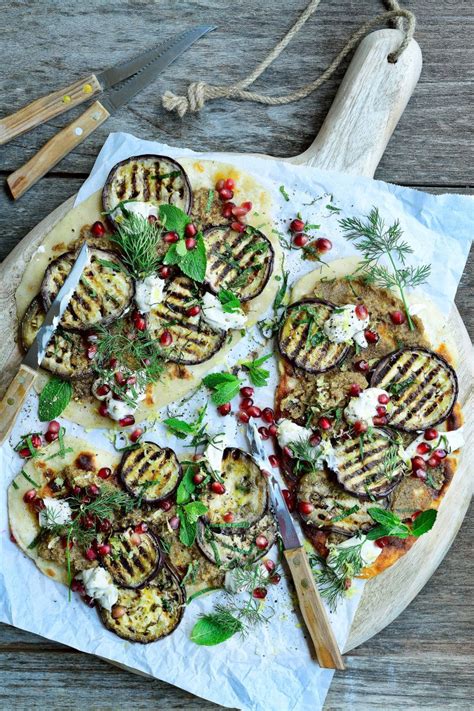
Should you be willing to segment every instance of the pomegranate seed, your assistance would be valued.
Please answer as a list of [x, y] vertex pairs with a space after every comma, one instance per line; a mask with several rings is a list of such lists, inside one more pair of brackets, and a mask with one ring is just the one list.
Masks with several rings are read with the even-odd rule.
[[95, 356], [96, 355], [98, 350], [98, 346], [96, 344], [92, 344], [87, 347], [86, 352], [86, 356], [88, 360], [92, 360]]
[[130, 541], [132, 545], [138, 546], [141, 544], [142, 540], [140, 534], [139, 534], [135, 532], [130, 535]]
[[268, 429], [269, 435], [272, 437], [276, 437], [278, 433], [278, 429], [276, 424], [271, 424]]
[[114, 378], [117, 384], [120, 385], [124, 385], [126, 381], [125, 375], [120, 371], [116, 371], [114, 374]]
[[91, 608], [94, 608], [96, 603], [95, 602], [94, 598], [88, 595], [84, 595], [83, 598], [84, 602]]
[[154, 224], [157, 220], [157, 217], [154, 215], [149, 215], [147, 219], [150, 224]]
[[170, 346], [173, 340], [171, 332], [167, 330], [164, 330], [161, 335], [160, 338], [160, 344], [165, 347], [166, 347]]
[[355, 308], [355, 313], [357, 317], [359, 320], [363, 320], [367, 318], [369, 314], [368, 310], [365, 305], [361, 304], [357, 304]]
[[276, 566], [274, 561], [270, 559], [266, 559], [263, 563], [266, 569], [269, 573], [272, 573], [274, 570]]
[[386, 537], [382, 537], [376, 540], [375, 543], [378, 547], [383, 549], [383, 548], [389, 544], [390, 544], [390, 539], [387, 535]]
[[226, 523], [232, 523], [234, 520], [234, 514], [231, 512], [227, 512], [223, 517], [223, 521]]
[[324, 253], [329, 252], [332, 248], [332, 243], [329, 239], [325, 238], [318, 238], [316, 241], [316, 247], [319, 252]]
[[427, 479], [427, 475], [425, 470], [420, 468], [416, 470], [415, 469], [414, 475], [417, 479], [418, 478], [423, 481]]
[[268, 457], [271, 466], [275, 468], [280, 466], [280, 463], [278, 458], [277, 455], [273, 454]]
[[194, 484], [199, 485], [204, 481], [205, 476], [201, 473], [197, 473], [193, 476], [193, 480]]
[[388, 404], [390, 397], [386, 394], [383, 393], [378, 396], [378, 402], [384, 405]]
[[416, 456], [411, 459], [412, 470], [415, 471], [419, 469], [424, 470], [426, 469], [426, 464], [424, 459], [420, 456]]
[[305, 223], [301, 219], [295, 218], [297, 219], [292, 220], [289, 227], [290, 231], [294, 233], [298, 233], [303, 232], [303, 231], [305, 227]]
[[185, 240], [185, 244], [186, 248], [188, 251], [192, 250], [196, 247], [197, 243], [197, 240], [193, 237], [187, 237]]
[[137, 379], [136, 376], [129, 376], [126, 381], [127, 386], [128, 385], [132, 385], [136, 384]]
[[190, 223], [185, 226], [185, 228], [184, 232], [186, 237], [193, 237], [197, 234], [197, 230], [196, 226], [192, 223]]
[[233, 215], [232, 211], [235, 206], [236, 205], [232, 202], [228, 202], [223, 205], [221, 213], [224, 218], [229, 219], [233, 216]]
[[200, 310], [201, 310], [199, 305], [193, 305], [195, 306], [191, 306], [186, 312], [189, 317], [193, 317], [197, 316], [200, 312]]
[[23, 458], [29, 458], [31, 455], [31, 453], [28, 447], [24, 447], [26, 448], [21, 448], [18, 452], [19, 456]]
[[255, 540], [255, 546], [261, 550], [267, 549], [268, 545], [268, 539], [263, 535], [258, 535]]
[[133, 415], [129, 414], [119, 420], [119, 425], [122, 427], [126, 427], [135, 424], [135, 419]]
[[284, 448], [283, 446], [283, 452], [284, 456], [290, 459], [294, 458], [293, 457], [293, 453], [289, 446], [285, 446]]
[[363, 360], [359, 360], [354, 363], [354, 367], [357, 371], [362, 372], [367, 372], [369, 369], [369, 364], [367, 361]]
[[360, 385], [356, 383], [352, 383], [350, 387], [348, 392], [351, 397], [357, 397], [362, 391], [362, 389]]
[[331, 429], [332, 425], [332, 421], [329, 418], [325, 417], [320, 417], [318, 421], [318, 426], [323, 430], [327, 430]]
[[279, 583], [281, 579], [281, 575], [277, 573], [274, 573], [270, 578], [270, 583], [275, 585]]
[[255, 599], [265, 599], [267, 595], [267, 592], [266, 588], [262, 587], [258, 587], [253, 590], [252, 594]]
[[96, 552], [92, 549], [94, 548], [88, 548], [85, 552], [85, 557], [89, 560], [91, 561], [96, 559], [97, 557]]
[[129, 436], [130, 441], [134, 442], [134, 443], [138, 441], [143, 434], [144, 430], [141, 428], [136, 428]]
[[236, 206], [232, 208], [232, 214], [237, 218], [245, 216], [248, 212], [243, 206]]
[[173, 231], [169, 231], [171, 232], [166, 232], [163, 237], [164, 242], [167, 243], [171, 244], [172, 243], [176, 243], [179, 239], [179, 234]]
[[36, 499], [37, 493], [35, 489], [31, 489], [27, 491], [26, 491], [24, 495], [23, 496], [23, 501], [26, 503], [30, 503]]
[[31, 443], [35, 449], [39, 449], [42, 445], [42, 437], [38, 434], [33, 434], [31, 437]]
[[299, 512], [303, 515], [308, 515], [312, 513], [314, 509], [314, 505], [309, 502], [302, 501], [298, 503], [298, 508]]
[[58, 439], [59, 435], [58, 433], [54, 432], [47, 431], [45, 435], [45, 440], [49, 443], [50, 443]]
[[142, 522], [138, 524], [137, 524], [134, 529], [135, 533], [142, 534], [147, 532], [148, 528], [148, 524], [146, 522]]
[[319, 445], [321, 441], [321, 436], [319, 432], [316, 432], [312, 433], [309, 439], [309, 442], [311, 446], [315, 447]]
[[98, 409], [99, 414], [104, 417], [107, 417], [109, 413], [108, 414], [108, 409], [106, 403], [101, 403], [101, 404]]
[[274, 413], [272, 409], [268, 407], [263, 409], [261, 414], [262, 420], [268, 423], [273, 423], [274, 421]]
[[45, 504], [43, 500], [39, 498], [37, 498], [33, 501], [33, 505], [36, 511], [38, 512], [42, 511], [45, 507]]
[[440, 462], [440, 460], [433, 454], [432, 456], [428, 458], [427, 463], [427, 465], [431, 468], [433, 468], [439, 466]]
[[168, 500], [164, 500], [159, 503], [159, 508], [164, 511], [168, 511], [170, 510], [172, 506], [172, 502]]
[[231, 223], [231, 229], [239, 233], [242, 233], [246, 230], [245, 225], [244, 225], [239, 222], [235, 221]]
[[368, 343], [375, 344], [379, 341], [380, 337], [378, 333], [372, 330], [368, 329], [363, 332]]
[[227, 182], [223, 179], [221, 179], [215, 183], [215, 188], [219, 193], [224, 187], [225, 189], [225, 182]]
[[235, 181], [231, 178], [227, 178], [225, 181], [225, 188], [229, 190], [234, 190], [235, 186]]
[[286, 504], [289, 511], [293, 513], [295, 506], [295, 501], [294, 497], [288, 489], [283, 489], [282, 492]]
[[397, 310], [390, 313], [390, 318], [393, 324], [396, 325], [401, 325], [405, 322], [406, 318], [405, 314], [401, 311]]
[[171, 274], [171, 268], [168, 266], [161, 266], [158, 273], [159, 273], [160, 278], [165, 279], [167, 279]]
[[[95, 520], [93, 516], [89, 514], [85, 514], [81, 520], [81, 522], [82, 526], [87, 529], [91, 529], [95, 527]], [[90, 499], [88, 499], [88, 502], [90, 502]], [[82, 501], [84, 502], [84, 498]]]
[[357, 420], [353, 425], [353, 429], [356, 434], [361, 434], [367, 431], [368, 427], [367, 423], [365, 421], [361, 421]]
[[100, 487], [95, 484], [90, 484], [87, 489], [88, 493], [92, 496], [98, 496], [100, 493]]
[[447, 457], [447, 451], [443, 449], [436, 449], [433, 454], [439, 459], [443, 459]]
[[112, 608], [111, 615], [113, 619], [118, 619], [127, 614], [127, 611], [125, 607], [118, 605], [114, 605]]
[[105, 233], [105, 228], [104, 224], [100, 221], [95, 221], [97, 222], [94, 222], [91, 228], [91, 233], [96, 237], [102, 237]]
[[252, 202], [248, 201], [246, 201], [242, 203], [241, 207], [245, 209], [247, 213], [251, 211], [253, 206]]
[[142, 316], [140, 316], [135, 319], [134, 320], [134, 324], [135, 328], [139, 331], [145, 331], [147, 326], [146, 319]]
[[254, 388], [253, 388], [249, 386], [245, 386], [241, 388], [240, 389], [240, 395], [244, 398], [251, 398], [254, 394]]
[[422, 512], [421, 510], [417, 510], [419, 511], [415, 511], [411, 516], [411, 520], [413, 521], [417, 519], [415, 518], [418, 518], [419, 514], [420, 516]]
[[438, 432], [436, 429], [432, 428], [428, 428], [424, 433], [424, 439], [430, 441], [436, 439], [438, 436]]
[[304, 233], [299, 233], [294, 236], [294, 237], [292, 242], [295, 247], [300, 248], [301, 248], [307, 244], [309, 240], [309, 236]]
[[376, 407], [376, 409], [377, 415], [381, 416], [385, 416], [386, 414], [386, 408], [384, 405], [380, 405]]
[[261, 410], [258, 406], [252, 405], [247, 410], [247, 414], [251, 417], [256, 418], [260, 418], [261, 414]]
[[109, 368], [113, 370], [114, 369], [117, 367], [118, 362], [117, 358], [111, 358], [109, 361]]
[[221, 416], [225, 416], [229, 414], [231, 411], [231, 403], [228, 402], [221, 405], [217, 407], [217, 410]]
[[96, 390], [97, 395], [102, 396], [106, 396], [110, 391], [110, 386], [106, 384], [101, 384]]
[[431, 446], [424, 442], [421, 442], [416, 448], [416, 450], [417, 454], [421, 455], [425, 455], [431, 451]]
[[80, 581], [74, 578], [71, 582], [71, 591], [76, 592], [77, 592], [82, 595], [85, 594], [85, 589], [84, 584]]
[[233, 190], [225, 187], [219, 191], [219, 195], [222, 201], [227, 201], [232, 199], [234, 195]]
[[101, 556], [109, 555], [111, 551], [111, 546], [108, 544], [102, 544], [97, 547], [97, 553]]
[[47, 431], [55, 433], [59, 433], [60, 428], [61, 426], [59, 422], [55, 420], [48, 422], [48, 426]]
[[239, 421], [244, 424], [246, 424], [248, 423], [250, 418], [248, 413], [244, 411], [239, 411], [238, 416]]
[[173, 530], [177, 530], [180, 526], [180, 520], [178, 516], [174, 516], [169, 519], [169, 524], [171, 529]]
[[266, 427], [263, 426], [258, 428], [258, 431], [262, 440], [266, 440], [269, 439], [269, 432], [267, 427]]
[[216, 494], [221, 495], [225, 493], [225, 488], [223, 484], [219, 482], [215, 481], [212, 481], [210, 489], [211, 487], [212, 492]]
[[376, 416], [374, 417], [373, 418], [373, 422], [374, 426], [378, 427], [386, 425], [388, 421], [386, 417], [384, 416]]
[[81, 493], [81, 487], [80, 487], [76, 485], [76, 486], [73, 487], [72, 491], [75, 496], [79, 496]]
[[108, 519], [104, 519], [99, 523], [98, 527], [100, 532], [106, 533], [110, 531], [112, 527], [112, 522]]

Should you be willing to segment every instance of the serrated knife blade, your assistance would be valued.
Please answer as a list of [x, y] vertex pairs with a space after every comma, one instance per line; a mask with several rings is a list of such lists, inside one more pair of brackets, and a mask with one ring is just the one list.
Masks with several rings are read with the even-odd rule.
[[59, 323], [81, 278], [83, 271], [89, 260], [89, 252], [87, 243], [84, 243], [80, 250], [76, 259], [68, 275], [46, 314], [44, 321], [37, 334], [32, 344], [23, 359], [22, 364], [34, 370], [38, 369], [45, 355], [47, 347], [56, 330]]

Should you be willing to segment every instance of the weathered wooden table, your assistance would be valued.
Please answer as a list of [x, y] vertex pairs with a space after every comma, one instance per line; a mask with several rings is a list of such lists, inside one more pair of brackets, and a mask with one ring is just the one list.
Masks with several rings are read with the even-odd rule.
[[[213, 22], [219, 29], [180, 59], [157, 82], [116, 115], [15, 205], [3, 191], [0, 195], [0, 254], [2, 258], [36, 223], [79, 188], [91, 168], [97, 152], [110, 131], [127, 130], [139, 136], [200, 149], [256, 151], [284, 156], [300, 153], [314, 137], [330, 105], [345, 68], [317, 94], [295, 104], [273, 108], [234, 102], [216, 102], [183, 121], [165, 114], [158, 98], [166, 87], [181, 90], [195, 78], [217, 83], [236, 80], [256, 65], [305, 5], [306, 0], [236, 0], [231, 4], [213, 0], [152, 2], [145, 0], [91, 0], [86, 3], [73, 0], [13, 0], [0, 2], [2, 59], [1, 112], [7, 115], [27, 102], [82, 75], [84, 71], [104, 68], [192, 24]], [[472, 523], [468, 516], [451, 550], [427, 586], [407, 610], [383, 632], [346, 656], [347, 672], [336, 674], [324, 711], [384, 709], [411, 711], [471, 708], [473, 656], [472, 615]], [[408, 4], [418, 16], [418, 38], [425, 59], [421, 80], [379, 167], [376, 177], [433, 192], [468, 192], [474, 181], [472, 148], [470, 90], [472, 83], [472, 3], [468, 0], [414, 0]], [[68, 648], [6, 626], [0, 626], [0, 705], [6, 709], [147, 709], [208, 709], [219, 708], [164, 683], [149, 681]], [[358, 24], [382, 10], [377, 0], [343, 0], [337, 3], [324, 2], [299, 37], [257, 87], [278, 93], [302, 84], [320, 73]], [[2, 179], [28, 159], [43, 143], [83, 109], [54, 120], [2, 148], [0, 168]], [[457, 304], [468, 328], [473, 328], [472, 259], [458, 291]]]

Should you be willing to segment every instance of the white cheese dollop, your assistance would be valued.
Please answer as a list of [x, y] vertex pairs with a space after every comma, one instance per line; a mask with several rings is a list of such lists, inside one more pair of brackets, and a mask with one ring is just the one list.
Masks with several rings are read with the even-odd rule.
[[372, 418], [378, 414], [376, 409], [380, 404], [378, 398], [381, 394], [388, 395], [388, 392], [379, 388], [367, 388], [361, 392], [358, 396], [352, 397], [344, 410], [345, 419], [352, 424], [358, 421], [364, 422], [370, 424], [372, 423]]
[[163, 292], [165, 284], [165, 281], [156, 275], [149, 275], [144, 279], [135, 282], [135, 302], [139, 311], [142, 313], [149, 313], [154, 305], [161, 303], [163, 300]]
[[312, 431], [295, 423], [288, 419], [281, 419], [277, 424], [277, 437], [280, 447], [283, 448], [294, 442], [304, 441], [308, 441], [312, 435]]
[[82, 580], [87, 594], [99, 603], [106, 610], [111, 611], [112, 606], [118, 601], [118, 589], [113, 583], [110, 573], [100, 566], [93, 568], [85, 569], [76, 575], [76, 578]]
[[46, 528], [50, 528], [57, 524], [61, 525], [69, 523], [72, 519], [72, 511], [67, 501], [62, 500], [49, 497], [45, 497], [43, 501], [45, 505], [44, 509], [40, 511], [39, 518], [39, 525]]
[[221, 464], [224, 450], [228, 446], [223, 435], [213, 438], [213, 442], [208, 444], [204, 451], [203, 456], [207, 461], [212, 471], [216, 472], [220, 474], [221, 470]]
[[[372, 541], [365, 538], [365, 539], [361, 547], [361, 556], [366, 566], [372, 565], [383, 550]], [[354, 536], [337, 545], [337, 548], [346, 548], [360, 544], [362, 539], [359, 537]]]
[[[146, 219], [151, 216], [158, 217], [158, 208], [153, 203], [144, 201], [127, 201], [124, 205], [124, 209], [128, 212], [136, 215]], [[114, 218], [123, 214], [120, 208], [114, 211]]]
[[138, 403], [146, 398], [146, 389], [140, 387], [136, 384], [128, 388], [125, 392], [125, 396], [134, 403], [133, 406], [130, 402], [116, 398], [111, 389], [106, 395], [99, 395], [97, 391], [100, 386], [104, 384], [104, 380], [96, 379], [92, 386], [92, 392], [97, 399], [105, 402], [107, 406], [108, 414], [111, 419], [118, 421], [129, 415], [133, 415], [138, 407]]
[[364, 319], [359, 319], [356, 313], [356, 305], [349, 304], [341, 307], [337, 307], [323, 325], [323, 330], [328, 339], [332, 342], [337, 343], [344, 343], [353, 339], [361, 348], [366, 348], [368, 344], [364, 334], [369, 325], [369, 315]]
[[228, 313], [224, 311], [221, 303], [217, 297], [209, 292], [205, 292], [202, 302], [202, 317], [205, 322], [213, 328], [226, 330], [242, 328], [245, 324], [247, 320], [246, 314], [240, 309], [232, 313]]
[[[425, 440], [423, 433], [416, 438], [403, 452], [402, 458], [408, 463], [414, 456], [422, 456], [426, 461], [434, 450], [441, 449], [446, 450], [448, 454], [452, 453], [463, 446], [465, 442], [463, 431], [463, 427], [456, 430], [450, 431], [439, 431], [439, 437], [434, 440], [429, 441]], [[432, 448], [425, 454], [421, 455], [416, 451], [419, 444], [427, 443]]]

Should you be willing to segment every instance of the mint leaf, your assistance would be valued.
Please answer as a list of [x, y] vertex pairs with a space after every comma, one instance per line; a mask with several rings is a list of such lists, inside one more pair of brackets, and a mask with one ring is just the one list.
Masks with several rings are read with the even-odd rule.
[[177, 418], [166, 418], [163, 422], [173, 433], [181, 439], [185, 439], [188, 435], [193, 434], [194, 428], [190, 424], [185, 421], [181, 420]]
[[196, 488], [193, 479], [194, 474], [194, 470], [192, 466], [187, 466], [183, 474], [183, 476], [177, 490], [177, 496], [176, 500], [178, 505], [186, 504], [191, 500], [191, 496], [194, 492]]
[[[171, 244], [164, 257], [163, 263], [167, 265], [178, 265], [182, 272], [187, 276], [197, 282], [202, 283], [205, 277], [207, 262], [206, 251], [202, 233], [198, 233], [196, 246], [190, 250], [186, 249], [184, 240]], [[181, 245], [185, 245], [183, 250]]]
[[45, 422], [56, 418], [62, 413], [69, 403], [72, 397], [73, 390], [72, 386], [69, 382], [56, 377], [53, 377], [44, 387], [39, 397], [39, 402], [38, 413], [40, 421]]
[[412, 525], [412, 535], [418, 537], [429, 531], [433, 526], [436, 520], [437, 516], [437, 511], [434, 509], [429, 509], [424, 511], [418, 516], [417, 516]]
[[230, 291], [222, 289], [218, 292], [217, 296], [222, 306], [222, 310], [226, 313], [234, 313], [241, 310], [241, 303], [239, 299]]
[[166, 231], [177, 232], [180, 237], [183, 237], [185, 228], [191, 221], [187, 214], [177, 207], [169, 204], [162, 204], [159, 208], [159, 213], [160, 221]]
[[269, 375], [270, 375], [269, 371], [265, 369], [260, 367], [264, 362], [271, 358], [272, 354], [268, 354], [258, 359], [251, 361], [245, 361], [241, 364], [248, 370], [250, 379], [253, 385], [259, 387], [267, 385]]
[[238, 632], [243, 631], [243, 624], [235, 617], [229, 613], [220, 612], [219, 614], [210, 614], [204, 615], [196, 622], [191, 633], [191, 641], [203, 646], [213, 646], [224, 642]]
[[186, 244], [184, 239], [180, 239], [177, 243], [175, 243], [176, 252], [177, 256], [181, 257], [181, 258], [185, 256], [187, 252]]
[[192, 546], [195, 540], [197, 533], [197, 526], [196, 522], [191, 522], [188, 518], [183, 508], [179, 507], [177, 513], [180, 520], [179, 537], [180, 542], [187, 547]]
[[199, 518], [203, 515], [207, 513], [208, 509], [201, 501], [194, 501], [189, 503], [184, 506], [184, 510], [189, 523], [196, 523]]
[[406, 538], [411, 535], [410, 528], [405, 524], [394, 514], [386, 510], [376, 507], [372, 507], [367, 510], [373, 520], [380, 524], [367, 532], [367, 540], [376, 540], [379, 538], [387, 536], [391, 536], [399, 538]]
[[212, 373], [204, 377], [202, 382], [209, 388], [213, 388], [227, 382], [234, 382], [238, 380], [236, 376], [231, 373], [225, 372], [220, 372], [216, 373]]

